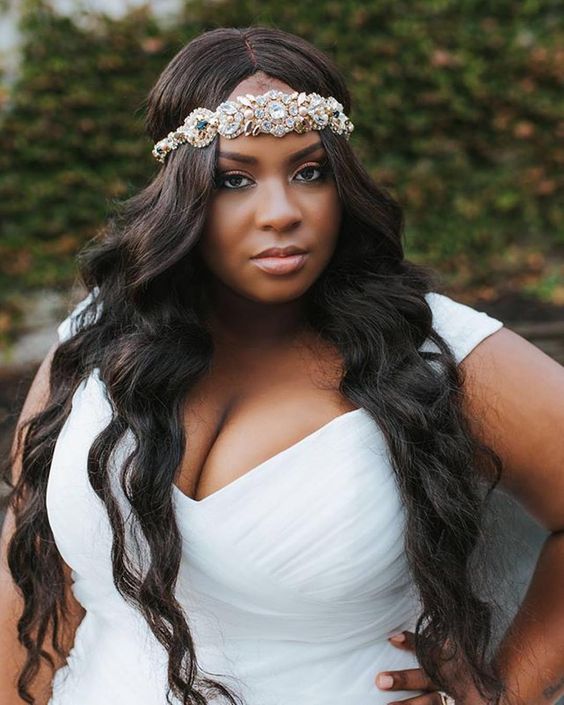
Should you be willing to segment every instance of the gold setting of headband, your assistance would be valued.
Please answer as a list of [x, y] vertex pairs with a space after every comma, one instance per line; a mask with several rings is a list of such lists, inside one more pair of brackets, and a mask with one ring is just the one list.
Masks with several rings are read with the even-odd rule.
[[240, 135], [253, 136], [264, 133], [280, 137], [292, 131], [300, 134], [313, 130], [320, 130], [328, 127], [337, 134], [342, 135], [348, 140], [355, 126], [343, 112], [343, 107], [333, 96], [325, 98], [315, 93], [287, 93], [277, 90], [271, 90], [263, 94], [256, 96], [249, 94], [238, 96], [234, 100], [221, 103], [214, 112], [204, 108], [195, 108], [185, 119], [183, 124], [156, 143], [152, 151], [153, 156], [160, 162], [164, 162], [167, 154], [182, 144], [188, 143], [197, 148], [203, 148], [210, 144], [218, 133], [228, 139], [234, 139]]

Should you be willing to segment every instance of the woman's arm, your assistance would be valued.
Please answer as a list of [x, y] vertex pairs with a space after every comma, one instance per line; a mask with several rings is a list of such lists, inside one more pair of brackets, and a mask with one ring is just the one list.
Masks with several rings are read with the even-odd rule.
[[529, 587], [516, 615], [497, 649], [495, 658], [509, 685], [519, 695], [513, 700], [507, 698], [507, 705], [526, 703], [528, 705], [553, 705], [564, 692], [564, 532], [557, 532], [550, 535], [544, 543]]
[[515, 617], [498, 647], [495, 658], [509, 686], [517, 695], [508, 698], [507, 705], [553, 705], [564, 692], [564, 368], [538, 348], [506, 327], [482, 342], [462, 365], [467, 378], [465, 383], [469, 418], [474, 421], [476, 433], [500, 455], [504, 465], [499, 488], [516, 498], [526, 511], [551, 533], [544, 543], [526, 594]]
[[[526, 594], [515, 617], [493, 655], [510, 692], [500, 705], [554, 705], [564, 693], [564, 368], [535, 346], [509, 329], [503, 328], [479, 343], [460, 365], [464, 377], [465, 409], [475, 435], [497, 452], [503, 463], [503, 471], [498, 488], [515, 498], [532, 517], [551, 533], [544, 544]], [[395, 678], [390, 691], [397, 689], [430, 690], [429, 695], [420, 696], [416, 705], [433, 705], [437, 702], [435, 689], [421, 669], [379, 672]], [[464, 705], [483, 705], [483, 701], [469, 687]], [[413, 648], [409, 636], [400, 648]]]
[[[0, 543], [0, 704], [5, 705], [21, 705], [25, 702], [17, 695], [16, 680], [26, 659], [26, 651], [17, 639], [17, 623], [23, 607], [23, 599], [13, 581], [6, 562], [6, 548], [14, 530], [14, 518], [12, 510], [8, 510], [4, 523]], [[26, 398], [18, 423], [18, 429], [22, 422], [42, 409], [48, 397], [50, 367], [53, 354], [58, 344], [54, 344], [50, 350], [37, 372]], [[76, 629], [85, 614], [82, 606], [75, 600], [70, 589], [70, 568], [64, 563], [67, 588], [67, 602], [71, 621], [62, 639], [67, 655], [72, 645]], [[51, 695], [52, 669], [42, 660], [39, 674], [30, 691], [36, 699], [36, 705], [46, 705]], [[21, 454], [16, 455], [15, 435], [12, 454], [15, 460], [13, 467], [12, 479], [16, 481], [21, 471]], [[57, 668], [65, 663], [50, 647], [49, 635], [43, 647], [51, 654]]]

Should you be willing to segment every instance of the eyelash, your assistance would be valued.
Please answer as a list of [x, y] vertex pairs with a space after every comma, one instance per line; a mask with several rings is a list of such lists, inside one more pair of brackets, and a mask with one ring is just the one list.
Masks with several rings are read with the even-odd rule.
[[[314, 168], [320, 172], [320, 176], [316, 179], [309, 181], [303, 181], [300, 183], [317, 183], [325, 181], [330, 171], [328, 160], [321, 163], [313, 163], [304, 165], [297, 173], [297, 175], [309, 168]], [[250, 178], [238, 172], [220, 172], [214, 179], [215, 188], [235, 191], [247, 188], [249, 186], [229, 187], [224, 186], [224, 182], [227, 178], [232, 177], [239, 176], [245, 179], [249, 179]]]

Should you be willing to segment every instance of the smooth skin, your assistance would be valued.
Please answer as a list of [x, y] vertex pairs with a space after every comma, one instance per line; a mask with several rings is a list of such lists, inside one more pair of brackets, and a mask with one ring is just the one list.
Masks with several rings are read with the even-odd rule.
[[[296, 354], [291, 345], [303, 335], [302, 298], [328, 263], [336, 245], [342, 212], [333, 179], [317, 182], [324, 153], [322, 149], [289, 162], [291, 155], [320, 141], [315, 131], [301, 135], [290, 133], [282, 139], [267, 135], [227, 140], [220, 136], [220, 151], [239, 152], [247, 160], [220, 157], [221, 187], [212, 201], [203, 237], [197, 247], [213, 276], [211, 292], [213, 307], [211, 322], [219, 360], [228, 360], [226, 368], [252, 369], [254, 379], [267, 380]], [[505, 465], [501, 487], [514, 496], [552, 534], [546, 542], [525, 601], [527, 609], [520, 614], [498, 654], [509, 684], [519, 689], [523, 700], [514, 704], [551, 705], [564, 690], [564, 610], [561, 587], [564, 583], [564, 444], [562, 439], [564, 424], [564, 369], [532, 344], [505, 327], [482, 341], [460, 364], [466, 376], [467, 412], [475, 422], [475, 433], [495, 448]], [[15, 618], [22, 604], [3, 563], [0, 587], [0, 703], [20, 705], [13, 685], [24, 656], [15, 633]], [[290, 277], [271, 277], [260, 271], [249, 259], [266, 246], [293, 243], [305, 246], [310, 253], [305, 267]], [[406, 701], [412, 705], [440, 705], [440, 697], [421, 669], [391, 672], [395, 689], [429, 691]], [[45, 402], [51, 351], [36, 376], [22, 412], [23, 419]], [[258, 73], [239, 84], [229, 98], [246, 93], [258, 94], [275, 87], [288, 92], [294, 88]], [[234, 479], [209, 473], [199, 490], [201, 499]], [[74, 619], [65, 641], [69, 650], [84, 612], [69, 592], [69, 605]], [[315, 413], [336, 415], [341, 399], [318, 395]], [[50, 671], [44, 669], [37, 687], [39, 705], [48, 702]], [[13, 518], [8, 515], [2, 537], [2, 556], [13, 526]], [[484, 705], [469, 688], [466, 705]], [[193, 481], [184, 488], [189, 493], [196, 491]], [[273, 450], [265, 446], [261, 451], [269, 458]], [[266, 443], [275, 436], [260, 433]], [[282, 449], [294, 439], [283, 438]], [[252, 390], [256, 401], [263, 390]], [[287, 426], [279, 421], [274, 433]], [[261, 460], [248, 458], [247, 466]], [[410, 648], [410, 635], [405, 645], [397, 648]], [[248, 396], [237, 400], [248, 405]], [[65, 568], [70, 585], [70, 568]], [[529, 651], [515, 647], [527, 645]]]
[[[0, 704], [5, 705], [22, 705], [23, 701], [17, 694], [16, 681], [26, 658], [26, 651], [17, 640], [17, 621], [23, 609], [23, 600], [13, 581], [6, 562], [6, 548], [14, 530], [14, 518], [13, 513], [10, 509], [5, 516], [0, 543]], [[53, 355], [58, 345], [58, 342], [52, 346], [39, 368], [30, 387], [17, 424], [18, 429], [25, 419], [29, 418], [43, 409], [48, 398], [50, 368]], [[63, 634], [62, 643], [67, 657], [73, 644], [76, 630], [86, 612], [75, 599], [70, 588], [71, 584], [71, 568], [64, 562], [67, 590], [67, 602], [70, 620]], [[36, 701], [36, 705], [46, 705], [51, 697], [52, 670], [42, 661], [40, 671], [30, 690]], [[47, 638], [44, 648], [53, 658], [57, 668], [65, 664], [67, 659], [61, 659], [52, 649]], [[14, 483], [21, 473], [21, 455], [16, 455], [13, 470]], [[15, 437], [12, 452], [15, 453]]]
[[[216, 335], [240, 348], [275, 346], [291, 339], [302, 329], [302, 298], [326, 267], [335, 249], [341, 224], [342, 208], [333, 179], [322, 179], [321, 163], [325, 153], [317, 131], [301, 134], [291, 132], [281, 138], [265, 134], [227, 139], [219, 134], [218, 189], [210, 204], [203, 233], [197, 247], [207, 267], [212, 273], [213, 322]], [[307, 262], [299, 272], [286, 276], [265, 275], [250, 259], [269, 246], [285, 246], [290, 244], [301, 246], [309, 252]], [[240, 83], [228, 99], [247, 93], [257, 94], [272, 89], [293, 92], [284, 82], [257, 74]]]
[[[500, 455], [505, 468], [498, 488], [516, 499], [528, 513], [550, 533], [542, 548], [528, 590], [513, 622], [498, 647], [496, 657], [510, 689], [519, 695], [505, 700], [501, 705], [554, 705], [564, 693], [564, 368], [528, 341], [509, 329], [504, 327], [481, 342], [460, 364], [465, 375], [466, 411], [472, 422], [473, 432]], [[393, 677], [393, 686], [385, 690], [414, 689], [434, 690], [434, 686], [420, 669], [378, 673], [375, 681], [378, 686], [380, 676], [387, 675]], [[438, 693], [430, 693], [398, 702], [414, 705], [441, 705]], [[469, 685], [466, 705], [480, 705], [484, 702]], [[406, 632], [405, 642], [389, 642], [400, 648], [413, 649], [412, 633]]]
[[[267, 353], [281, 347], [300, 332], [300, 298], [327, 264], [336, 244], [342, 210], [333, 180], [316, 185], [299, 183], [304, 177], [313, 178], [311, 171], [301, 174], [284, 160], [301, 146], [316, 143], [316, 131], [302, 135], [290, 133], [282, 139], [266, 135], [228, 140], [220, 136], [220, 154], [233, 150], [258, 160], [256, 165], [220, 158], [221, 187], [212, 203], [206, 231], [200, 245], [203, 259], [214, 276], [214, 333], [220, 347], [224, 341], [226, 356], [254, 370], [264, 368]], [[552, 534], [547, 541], [515, 628], [501, 644], [498, 657], [510, 687], [518, 689], [527, 705], [550, 705], [564, 689], [564, 607], [560, 587], [564, 582], [564, 440], [564, 369], [547, 355], [506, 326], [481, 342], [460, 364], [465, 377], [466, 407], [475, 434], [494, 449], [504, 462], [504, 473], [498, 488], [512, 495]], [[268, 245], [294, 243], [308, 246], [313, 256], [301, 271], [287, 279], [268, 277], [254, 269], [248, 258], [264, 247], [265, 240]], [[437, 705], [441, 698], [420, 668], [392, 673], [384, 672], [375, 675], [392, 675], [395, 689], [430, 690], [427, 694], [407, 700], [412, 705]], [[291, 92], [293, 87], [258, 73], [240, 83], [228, 98], [247, 93], [258, 94], [273, 88]], [[205, 494], [224, 486], [229, 478], [212, 479]], [[468, 686], [469, 705], [482, 703]], [[530, 647], [530, 659], [515, 647], [524, 643]], [[310, 160], [322, 160], [323, 152], [310, 154]], [[527, 611], [534, 616], [529, 620], [523, 616]], [[547, 699], [547, 693], [555, 694], [553, 700]]]
[[[189, 497], [202, 501], [272, 456], [339, 415], [355, 407], [337, 391], [342, 372], [340, 356], [304, 325], [304, 297], [329, 263], [335, 249], [341, 224], [342, 210], [335, 182], [322, 168], [326, 157], [318, 131], [302, 134], [290, 133], [282, 139], [264, 133], [256, 137], [240, 136], [231, 140], [220, 136], [215, 190], [210, 200], [204, 230], [196, 247], [210, 276], [206, 288], [210, 306], [206, 318], [214, 338], [213, 370], [191, 389], [185, 409], [187, 431], [191, 437], [191, 452], [184, 457], [176, 484]], [[263, 272], [252, 259], [266, 248], [296, 244], [307, 251], [306, 263], [299, 271], [279, 276]], [[272, 88], [292, 91], [286, 84], [257, 75], [242, 82], [230, 96], [261, 93]]]

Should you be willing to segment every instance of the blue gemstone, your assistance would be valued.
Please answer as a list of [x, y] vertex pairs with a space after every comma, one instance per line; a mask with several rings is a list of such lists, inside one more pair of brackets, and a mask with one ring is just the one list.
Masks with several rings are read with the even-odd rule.
[[203, 130], [208, 125], [208, 121], [206, 120], [199, 120], [196, 126], [198, 130]]
[[334, 111], [333, 114], [334, 117], [338, 117], [339, 115], [339, 111]]

